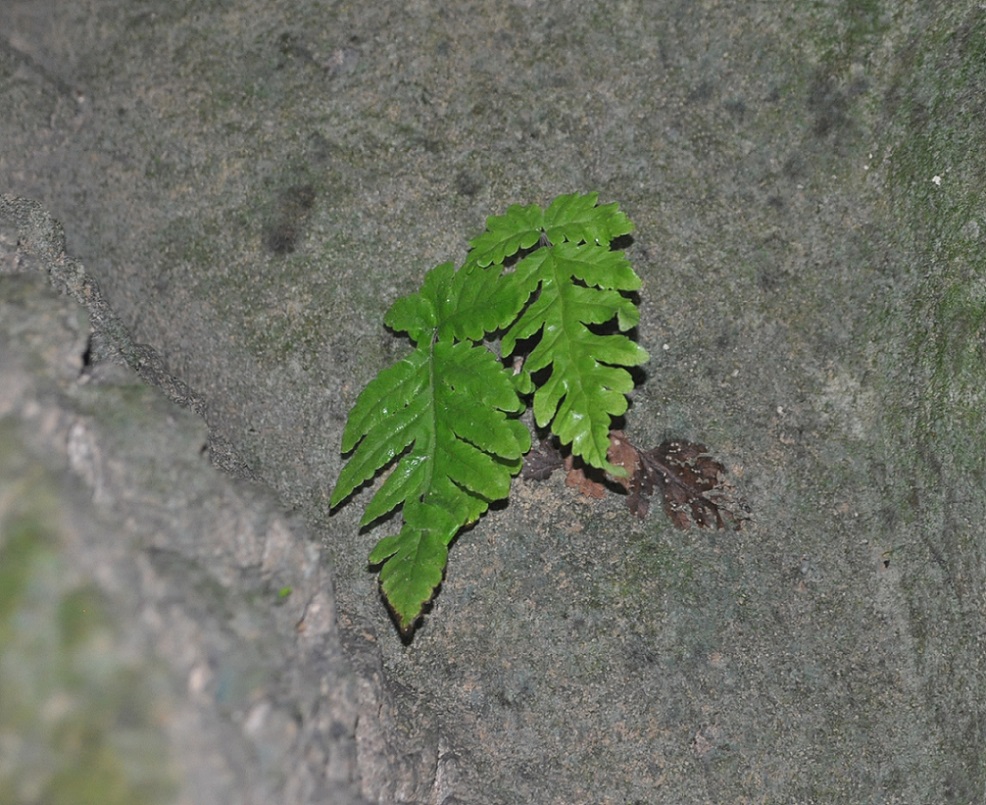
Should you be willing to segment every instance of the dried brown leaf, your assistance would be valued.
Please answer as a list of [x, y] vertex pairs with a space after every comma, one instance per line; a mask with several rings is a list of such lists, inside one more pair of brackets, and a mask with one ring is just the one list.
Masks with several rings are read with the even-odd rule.
[[578, 467], [572, 467], [567, 473], [565, 482], [566, 486], [573, 487], [577, 489], [583, 496], [595, 498], [599, 499], [604, 497], [606, 493], [606, 487], [602, 484], [588, 477], [582, 469]]
[[627, 440], [623, 431], [619, 430], [610, 431], [610, 446], [607, 453], [607, 459], [612, 464], [623, 468], [626, 472], [626, 477], [616, 477], [616, 481], [629, 491], [632, 480], [639, 470], [640, 462], [638, 450]]
[[666, 514], [679, 529], [687, 529], [693, 521], [699, 527], [723, 529], [734, 522], [730, 509], [722, 505], [721, 495], [724, 491], [724, 466], [710, 455], [705, 445], [683, 440], [667, 440], [654, 449], [640, 453], [642, 470], [638, 477], [636, 488], [640, 497], [645, 497], [655, 490], [661, 493]]
[[[634, 515], [644, 519], [649, 510], [650, 498], [655, 492], [660, 494], [665, 512], [678, 529], [687, 529], [692, 523], [701, 528], [738, 528], [747, 515], [745, 507], [733, 499], [731, 487], [726, 483], [724, 465], [710, 455], [705, 445], [684, 440], [668, 440], [652, 450], [641, 450], [630, 442], [622, 431], [615, 430], [610, 433], [610, 445], [607, 456], [610, 463], [626, 470], [626, 477], [605, 476], [626, 489], [628, 507]], [[563, 467], [567, 470], [566, 485], [577, 488], [581, 494], [595, 498], [604, 497], [606, 485], [590, 477], [550, 441], [545, 440], [527, 455], [523, 472], [525, 479], [544, 480], [557, 468]]]
[[566, 461], [562, 453], [552, 440], [546, 439], [541, 441], [525, 456], [522, 471], [522, 477], [527, 480], [545, 480], [550, 477], [554, 470], [561, 468]]

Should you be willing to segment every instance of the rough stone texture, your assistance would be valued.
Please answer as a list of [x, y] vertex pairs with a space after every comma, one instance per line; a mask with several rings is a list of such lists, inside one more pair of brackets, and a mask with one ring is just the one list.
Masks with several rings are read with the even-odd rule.
[[61, 251], [58, 230], [35, 202], [0, 199], [0, 479], [0, 801], [14, 803], [222, 803], [419, 801], [424, 794], [405, 747], [396, 745], [376, 652], [341, 649], [331, 577], [320, 558], [321, 550], [298, 520], [281, 514], [269, 491], [222, 475], [207, 462], [207, 430], [198, 416], [176, 406], [119, 362], [91, 363], [89, 318], [75, 300], [57, 294], [38, 267], [55, 277], [81, 279], [85, 270]]
[[[92, 300], [84, 273], [61, 276], [93, 316], [95, 368], [117, 356], [206, 420], [210, 453], [230, 472], [269, 487], [322, 541], [336, 580], [323, 586], [355, 673], [355, 708], [377, 697], [393, 704], [365, 733], [381, 774], [361, 790], [371, 801], [474, 802], [979, 802], [986, 799], [986, 584], [984, 451], [983, 125], [986, 13], [978, 3], [673, 1], [324, 3], [278, 0], [184, 4], [90, 0], [69, 4], [9, 0], [0, 9], [0, 189], [40, 200], [66, 226], [70, 254], [81, 257], [105, 296]], [[740, 534], [678, 533], [659, 517], [631, 522], [620, 501], [582, 502], [558, 482], [517, 485], [510, 502], [457, 540], [440, 596], [413, 643], [401, 644], [380, 604], [364, 557], [383, 529], [357, 531], [362, 495], [332, 515], [327, 508], [344, 417], [360, 388], [404, 347], [380, 325], [384, 310], [435, 262], [458, 259], [489, 213], [578, 189], [619, 201], [638, 227], [629, 255], [644, 280], [639, 340], [654, 356], [625, 423], [635, 443], [657, 443], [667, 434], [705, 441], [730, 465], [755, 518]], [[233, 613], [261, 582], [196, 558], [216, 578], [215, 606]], [[272, 625], [255, 644], [261, 654], [296, 639], [269, 598], [259, 597]], [[195, 577], [155, 570], [172, 597], [194, 596]], [[134, 441], [134, 429], [106, 429], [113, 444]], [[299, 682], [298, 701], [322, 702], [322, 693]], [[287, 751], [283, 767], [308, 762]]]

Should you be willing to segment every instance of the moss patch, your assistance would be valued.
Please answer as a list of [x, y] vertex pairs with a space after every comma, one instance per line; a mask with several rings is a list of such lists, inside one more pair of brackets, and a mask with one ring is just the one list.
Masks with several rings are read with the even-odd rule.
[[887, 172], [894, 257], [894, 281], [874, 337], [881, 345], [880, 361], [887, 472], [887, 541], [900, 545], [901, 588], [906, 596], [908, 630], [916, 649], [916, 669], [948, 751], [948, 787], [943, 802], [971, 802], [980, 797], [986, 777], [986, 755], [979, 713], [983, 691], [981, 638], [986, 624], [982, 603], [986, 598], [986, 554], [980, 530], [986, 507], [982, 484], [986, 461], [986, 261], [982, 232], [986, 219], [982, 190], [986, 177], [982, 145], [986, 140], [986, 11], [980, 8], [950, 8], [937, 16], [904, 53], [898, 80], [887, 96], [893, 112], [888, 144]]
[[976, 9], [963, 17], [956, 13], [942, 19], [910, 57], [913, 73], [906, 73], [892, 93], [897, 131], [889, 162], [889, 187], [902, 251], [914, 259], [911, 270], [901, 277], [897, 296], [883, 323], [900, 333], [901, 352], [892, 356], [889, 372], [892, 422], [925, 450], [954, 463], [957, 469], [982, 475], [986, 455], [986, 265], [983, 235], [986, 230], [986, 208], [981, 191], [986, 181], [986, 161], [982, 157], [982, 144], [986, 139], [986, 123], [982, 115], [986, 77], [986, 13]]

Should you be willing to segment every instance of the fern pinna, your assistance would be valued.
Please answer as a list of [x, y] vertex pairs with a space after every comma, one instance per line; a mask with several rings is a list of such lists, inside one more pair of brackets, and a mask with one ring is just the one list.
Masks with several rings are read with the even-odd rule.
[[[449, 262], [429, 270], [419, 291], [395, 301], [384, 320], [393, 331], [407, 333], [415, 349], [371, 381], [355, 401], [343, 433], [342, 452], [352, 453], [332, 492], [333, 508], [386, 467], [394, 467], [368, 504], [360, 524], [366, 526], [402, 506], [400, 532], [382, 538], [369, 555], [370, 565], [379, 565], [382, 590], [402, 632], [409, 632], [442, 580], [449, 544], [462, 528], [476, 521], [493, 501], [504, 499], [532, 444], [529, 430], [519, 419], [531, 394], [535, 424], [549, 430], [587, 465], [621, 476], [626, 470], [607, 461], [611, 419], [624, 413], [633, 381], [628, 369], [649, 359], [642, 348], [622, 333], [637, 325], [638, 310], [627, 294], [640, 288], [640, 280], [621, 251], [610, 249], [612, 240], [632, 231], [632, 224], [615, 204], [597, 205], [597, 194], [559, 196], [549, 207], [511, 205], [504, 215], [491, 217], [458, 271]], [[500, 357], [487, 347], [484, 339], [502, 332]], [[530, 353], [508, 367], [504, 361], [534, 341]], [[614, 323], [618, 332], [600, 333], [598, 326]]]

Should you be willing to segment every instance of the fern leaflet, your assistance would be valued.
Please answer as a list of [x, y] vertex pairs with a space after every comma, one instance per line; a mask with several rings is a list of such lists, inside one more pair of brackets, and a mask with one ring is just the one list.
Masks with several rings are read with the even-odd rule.
[[[637, 325], [639, 314], [628, 294], [640, 288], [640, 281], [622, 252], [610, 250], [611, 241], [632, 231], [632, 224], [615, 204], [597, 206], [597, 194], [559, 196], [545, 211], [536, 205], [509, 207], [503, 215], [489, 217], [486, 230], [471, 242], [471, 250], [461, 269], [445, 262], [428, 272], [419, 291], [395, 301], [384, 322], [396, 332], [407, 332], [414, 346], [410, 354], [378, 375], [357, 398], [343, 431], [342, 450], [351, 454], [336, 483], [329, 503], [334, 508], [385, 469], [392, 469], [369, 502], [360, 523], [365, 526], [401, 508], [403, 521], [399, 532], [382, 538], [370, 554], [370, 564], [380, 565], [380, 584], [402, 631], [409, 631], [443, 577], [449, 543], [463, 527], [476, 521], [493, 501], [505, 498], [531, 444], [530, 432], [516, 417], [526, 407], [520, 396], [532, 393], [535, 423], [549, 428], [586, 463], [621, 477], [625, 470], [606, 461], [611, 419], [625, 412], [633, 380], [627, 369], [647, 361], [647, 353], [623, 333]], [[502, 334], [501, 354], [511, 356], [521, 342], [536, 341], [522, 368], [510, 373], [482, 341], [494, 333]], [[618, 332], [602, 332], [614, 322]]]
[[[404, 524], [399, 534], [385, 539], [373, 554], [394, 567], [380, 571], [384, 590], [404, 629], [411, 625], [440, 580], [446, 553], [435, 548], [437, 542], [447, 545], [462, 526], [476, 521], [492, 501], [508, 496], [511, 477], [520, 471], [523, 456], [530, 448], [530, 433], [520, 421], [507, 415], [523, 409], [513, 381], [492, 352], [470, 341], [442, 337], [443, 331], [472, 331], [475, 325], [465, 322], [456, 327], [456, 299], [467, 298], [466, 308], [476, 308], [472, 298], [466, 295], [449, 263], [431, 270], [420, 292], [397, 301], [387, 314], [387, 323], [396, 330], [407, 331], [417, 343], [413, 353], [381, 373], [360, 393], [343, 434], [342, 450], [354, 452], [339, 477], [330, 501], [334, 507], [384, 468], [394, 464], [393, 470], [371, 499], [361, 521], [365, 526], [404, 504]], [[412, 571], [398, 573], [397, 565]], [[489, 319], [496, 326], [496, 314]]]
[[634, 382], [626, 367], [642, 364], [649, 358], [645, 350], [623, 334], [600, 334], [589, 327], [615, 321], [621, 332], [636, 326], [640, 315], [634, 303], [620, 292], [637, 290], [641, 283], [622, 253], [596, 244], [562, 243], [549, 250], [538, 251], [523, 260], [508, 278], [532, 294], [538, 290], [537, 298], [506, 332], [501, 342], [504, 355], [513, 354], [518, 341], [540, 333], [540, 339], [526, 360], [524, 369], [529, 375], [550, 367], [550, 376], [534, 393], [533, 410], [537, 425], [547, 427], [588, 464], [622, 477], [623, 471], [606, 461], [612, 417], [622, 415], [628, 406], [625, 394], [633, 389]]

